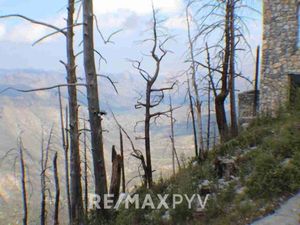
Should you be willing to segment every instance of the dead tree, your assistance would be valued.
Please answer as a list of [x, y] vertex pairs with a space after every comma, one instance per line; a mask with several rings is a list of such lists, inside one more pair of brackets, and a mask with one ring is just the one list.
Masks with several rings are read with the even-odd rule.
[[235, 14], [236, 0], [229, 0], [230, 8], [229, 26], [230, 38], [230, 59], [229, 78], [229, 82], [230, 102], [230, 106], [231, 126], [231, 138], [235, 138], [238, 134], [238, 128], [237, 115], [236, 108], [235, 87], [235, 62], [236, 50], [235, 52], [236, 47], [236, 43], [235, 24]]
[[59, 178], [57, 164], [57, 152], [55, 152], [55, 154], [53, 158], [53, 171], [54, 175], [55, 189], [55, 196], [54, 211], [53, 224], [55, 225], [59, 225], [59, 213], [60, 197], [60, 193]]
[[180, 171], [181, 168], [179, 160], [176, 149], [175, 144], [175, 139], [174, 124], [176, 120], [174, 119], [173, 115], [174, 109], [172, 103], [172, 99], [170, 95], [169, 98], [169, 103], [170, 109], [169, 107], [170, 115], [170, 121], [171, 133], [170, 138], [172, 145], [172, 165], [173, 175], [175, 175], [175, 159], [176, 157], [177, 165]]
[[172, 146], [172, 170], [174, 176], [175, 174], [175, 154], [176, 148], [175, 150], [174, 130], [174, 121], [173, 117], [172, 102], [171, 96], [169, 96], [170, 106], [170, 117], [171, 133], [170, 138]]
[[121, 178], [122, 160], [122, 156], [116, 153], [115, 146], [113, 146], [112, 149], [112, 173], [111, 178], [110, 189], [109, 193], [113, 195], [113, 199], [114, 203], [116, 203], [118, 199], [120, 191]]
[[210, 147], [210, 143], [211, 127], [211, 81], [208, 81], [208, 85], [207, 102], [207, 128], [206, 145], [206, 154], [209, 151]]
[[140, 175], [140, 171], [138, 169], [139, 173], [139, 177], [143, 177], [143, 186], [146, 187], [147, 185], [146, 175], [147, 169], [145, 158], [141, 150], [137, 149], [134, 144], [134, 143], [131, 138], [127, 132], [122, 126], [117, 119], [113, 112], [113, 111], [110, 110], [114, 120], [117, 125], [121, 131], [122, 132], [124, 133], [130, 143], [131, 147], [133, 152], [130, 154], [134, 157], [139, 160], [140, 160], [140, 165], [138, 168], [141, 166], [144, 172], [144, 175]]
[[83, 40], [84, 68], [85, 72], [87, 87], [87, 98], [88, 104], [89, 118], [91, 133], [91, 144], [93, 160], [94, 171], [95, 185], [95, 193], [103, 197], [103, 195], [107, 193], [107, 182], [105, 165], [103, 144], [102, 127], [100, 108], [99, 104], [98, 89], [98, 85], [96, 69], [95, 65], [94, 46], [94, 25], [93, 0], [82, 0], [83, 22]]
[[27, 225], [28, 223], [28, 210], [27, 193], [27, 188], [26, 184], [27, 182], [26, 169], [25, 169], [26, 167], [24, 159], [24, 152], [23, 154], [24, 148], [23, 143], [21, 137], [19, 137], [18, 145], [19, 161], [20, 165], [21, 181], [22, 198], [23, 202], [23, 217], [22, 222], [23, 220], [23, 225]]
[[46, 216], [46, 183], [45, 178], [46, 180], [45, 173], [45, 165], [47, 169], [47, 159], [45, 164], [44, 156], [45, 158], [44, 142], [44, 135], [42, 130], [41, 150], [41, 158], [40, 162], [41, 168], [40, 178], [41, 186], [41, 204], [40, 221], [41, 225], [43, 225], [45, 224]]
[[254, 88], [254, 95], [253, 112], [253, 116], [255, 117], [257, 115], [258, 107], [259, 92], [258, 87], [259, 72], [260, 56], [260, 46], [257, 47], [256, 58], [256, 63], [255, 76], [254, 83], [255, 81]]
[[226, 5], [225, 21], [224, 30], [224, 44], [225, 42], [224, 48], [222, 65], [221, 84], [221, 91], [217, 95], [215, 98], [215, 104], [216, 118], [218, 126], [221, 142], [226, 142], [229, 138], [229, 130], [226, 115], [225, 105], [225, 101], [227, 97], [229, 92], [228, 87], [228, 74], [230, 55], [230, 2], [228, 1], [227, 0]]
[[79, 224], [83, 219], [83, 205], [82, 198], [81, 175], [80, 160], [79, 139], [78, 116], [77, 90], [76, 87], [77, 80], [76, 71], [76, 66], [74, 50], [74, 20], [75, 4], [75, 0], [68, 0], [68, 5], [67, 9], [68, 13], [67, 22], [66, 41], [67, 63], [62, 62], [65, 66], [67, 73], [67, 83], [71, 85], [68, 86], [69, 106], [69, 122], [68, 129], [70, 136], [70, 178], [71, 182], [70, 189], [71, 196], [70, 200], [71, 204], [71, 224]]
[[67, 132], [68, 122], [68, 117], [69, 119], [68, 112], [68, 107], [66, 107], [65, 112], [65, 126], [64, 124], [63, 111], [62, 104], [61, 93], [60, 89], [58, 89], [59, 97], [60, 112], [61, 132], [62, 142], [64, 153], [64, 160], [65, 180], [65, 186], [67, 201], [67, 205], [68, 213], [69, 225], [71, 222], [71, 208], [70, 189], [69, 170], [69, 133]]
[[[215, 90], [214, 94], [215, 98], [215, 110], [217, 123], [220, 136], [221, 142], [225, 142], [230, 138], [234, 137], [238, 134], [238, 130], [235, 95], [236, 92], [235, 87], [235, 78], [240, 77], [244, 78], [241, 73], [236, 73], [236, 64], [237, 50], [245, 50], [239, 46], [242, 41], [249, 47], [249, 45], [243, 33], [243, 26], [246, 26], [242, 16], [238, 15], [237, 10], [244, 8], [250, 8], [241, 0], [228, 0], [224, 1], [210, 0], [203, 0], [201, 9], [197, 9], [197, 14], [203, 14], [201, 18], [198, 22], [198, 30], [197, 39], [202, 36], [204, 40], [211, 40], [210, 36], [216, 33], [221, 37], [214, 43], [209, 43], [211, 48], [215, 48], [216, 57], [211, 61], [218, 65], [214, 67], [210, 66], [210, 70], [214, 73], [218, 73], [220, 76], [219, 80], [214, 78], [215, 84]], [[225, 106], [228, 95], [230, 96], [230, 111], [231, 123], [230, 130], [227, 120]], [[208, 68], [208, 66], [197, 61], [196, 63], [204, 68]], [[197, 48], [202, 50], [196, 54], [200, 55], [205, 48], [203, 48]]]
[[84, 129], [83, 134], [84, 156], [84, 188], [85, 192], [84, 193], [85, 211], [86, 217], [88, 213], [88, 165], [87, 148], [87, 142], [86, 127], [86, 123], [84, 119]]
[[195, 60], [195, 50], [194, 41], [191, 32], [190, 17], [189, 8], [191, 4], [191, 2], [189, 2], [186, 8], [186, 14], [187, 30], [188, 34], [189, 54], [189, 60], [191, 63], [189, 70], [190, 71], [192, 84], [195, 100], [195, 109], [197, 117], [196, 116], [197, 124], [197, 129], [198, 147], [199, 147], [197, 156], [198, 155], [202, 160], [203, 158], [204, 144], [203, 139], [202, 118], [202, 102], [200, 98], [199, 92], [199, 88], [196, 75], [197, 75], [197, 66]]
[[[66, 63], [62, 62], [65, 66], [67, 71], [67, 75], [69, 99], [70, 121], [69, 131], [70, 133], [71, 167], [71, 200], [68, 199], [68, 204], [71, 205], [69, 212], [69, 220], [72, 218], [76, 220], [82, 217], [81, 214], [83, 214], [82, 205], [82, 198], [79, 197], [82, 196], [80, 177], [81, 177], [80, 170], [79, 141], [78, 132], [78, 116], [77, 109], [78, 111], [76, 88], [77, 83], [76, 78], [76, 68], [73, 44], [74, 31], [73, 30], [74, 27], [83, 24], [74, 23], [75, 0], [68, 0], [68, 12], [67, 27], [63, 28], [60, 28], [47, 23], [35, 20], [22, 15], [16, 14], [1, 16], [0, 17], [1, 18], [17, 17], [28, 21], [32, 23], [47, 27], [55, 31], [37, 40], [34, 44], [38, 43], [49, 37], [58, 33], [63, 34], [66, 38], [67, 60], [69, 61]], [[80, 216], [77, 215], [79, 212]], [[70, 215], [72, 213], [74, 215]]]
[[120, 141], [120, 147], [122, 162], [121, 166], [122, 168], [122, 192], [124, 193], [126, 192], [125, 171], [124, 156], [124, 149], [123, 136], [122, 131], [119, 127]]
[[197, 135], [196, 127], [195, 122], [194, 108], [193, 103], [193, 99], [190, 88], [190, 80], [187, 74], [187, 91], [189, 99], [189, 108], [191, 115], [192, 123], [193, 133], [194, 143], [195, 153], [195, 157], [197, 158], [199, 157], [198, 152]]
[[41, 169], [40, 179], [41, 185], [41, 202], [40, 223], [41, 225], [45, 225], [47, 220], [46, 199], [46, 195], [47, 187], [46, 182], [48, 166], [49, 156], [50, 147], [53, 133], [53, 125], [50, 131], [47, 143], [46, 148], [44, 148], [44, 136], [42, 133], [41, 148], [41, 159], [40, 163]]
[[163, 88], [154, 88], [155, 83], [160, 73], [162, 60], [164, 59], [168, 52], [164, 47], [166, 43], [170, 38], [169, 36], [163, 40], [159, 40], [161, 36], [166, 37], [158, 33], [159, 23], [157, 19], [157, 13], [153, 7], [152, 14], [153, 12], [153, 17], [152, 38], [145, 40], [153, 43], [151, 51], [151, 57], [155, 65], [154, 72], [151, 74], [142, 68], [142, 62], [136, 60], [132, 62], [134, 68], [138, 70], [139, 73], [146, 83], [145, 97], [145, 101], [143, 103], [140, 98], [135, 106], [136, 109], [145, 108], [144, 127], [144, 137], [140, 139], [144, 139], [146, 158], [146, 175], [145, 173], [148, 188], [151, 188], [153, 183], [152, 174], [151, 150], [150, 131], [150, 125], [152, 119], [156, 120], [161, 116], [166, 116], [169, 110], [165, 111], [161, 111], [153, 113], [151, 111], [156, 107], [160, 105], [164, 98], [164, 92], [167, 90], [172, 90], [175, 84], [174, 82], [172, 86]]

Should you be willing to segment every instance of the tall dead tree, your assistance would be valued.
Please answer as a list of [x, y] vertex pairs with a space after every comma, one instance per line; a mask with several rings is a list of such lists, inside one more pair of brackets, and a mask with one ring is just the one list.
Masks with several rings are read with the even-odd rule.
[[[70, 159], [71, 177], [71, 190], [70, 188], [71, 195], [70, 200], [68, 199], [68, 205], [71, 205], [69, 212], [69, 220], [76, 221], [80, 218], [82, 218], [83, 211], [82, 206], [82, 193], [80, 180], [81, 176], [80, 169], [79, 141], [78, 124], [78, 111], [76, 88], [77, 83], [76, 76], [76, 68], [74, 50], [73, 46], [74, 32], [73, 30], [75, 26], [82, 25], [74, 22], [75, 0], [68, 0], [68, 11], [67, 26], [64, 28], [60, 28], [50, 24], [32, 19], [22, 15], [17, 14], [13, 14], [4, 16], [0, 16], [0, 20], [2, 18], [17, 17], [28, 21], [34, 24], [37, 24], [54, 30], [55, 31], [37, 40], [34, 44], [36, 44], [42, 41], [51, 36], [59, 33], [65, 35], [66, 41], [67, 63], [60, 61], [65, 65], [67, 72], [67, 78], [68, 84], [64, 86], [68, 86], [69, 100], [70, 122], [69, 126], [70, 140], [70, 145], [71, 155]], [[59, 91], [60, 93], [60, 86], [58, 86]], [[67, 155], [66, 149], [64, 149], [66, 153]]]
[[84, 147], [84, 193], [85, 211], [86, 216], [87, 218], [88, 210], [88, 165], [87, 148], [87, 143], [86, 126], [86, 121], [84, 120], [83, 143]]
[[[207, 6], [202, 8], [210, 7], [214, 8], [205, 16], [206, 20], [210, 16], [219, 13], [215, 10], [225, 10], [224, 19], [221, 20], [208, 25], [202, 25], [199, 29], [198, 39], [203, 34], [205, 38], [214, 31], [220, 29], [223, 35], [220, 41], [215, 45], [220, 48], [218, 56], [221, 59], [217, 60], [221, 63], [215, 68], [212, 68], [211, 65], [206, 65], [197, 61], [197, 64], [209, 69], [220, 74], [220, 79], [215, 83], [213, 76], [210, 76], [210, 79], [214, 93], [215, 99], [215, 107], [216, 119], [220, 136], [221, 142], [227, 141], [230, 137], [226, 114], [225, 106], [225, 102], [229, 92], [228, 84], [230, 63], [231, 46], [230, 31], [230, 19], [231, 9], [230, 11], [231, 4], [230, 0], [219, 2], [221, 1], [215, 1]], [[209, 48], [206, 46], [205, 48], [208, 53]], [[204, 21], [201, 21], [200, 24], [204, 24]]]
[[67, 24], [66, 41], [67, 63], [64, 63], [67, 73], [68, 92], [69, 100], [68, 99], [69, 107], [69, 124], [68, 129], [70, 136], [70, 179], [71, 183], [70, 187], [71, 199], [71, 224], [79, 224], [83, 219], [83, 209], [82, 194], [81, 177], [80, 158], [79, 139], [78, 116], [77, 90], [76, 86], [77, 82], [76, 69], [76, 61], [74, 51], [74, 20], [75, 4], [75, 0], [68, 0], [68, 5], [67, 9], [68, 13]]
[[151, 51], [151, 57], [155, 65], [153, 74], [151, 74], [141, 67], [142, 61], [133, 61], [133, 67], [137, 69], [142, 77], [146, 82], [145, 98], [145, 102], [141, 102], [140, 98], [135, 106], [136, 109], [145, 108], [144, 129], [144, 137], [140, 138], [144, 140], [146, 157], [146, 173], [145, 175], [147, 183], [148, 188], [151, 188], [153, 183], [152, 174], [151, 149], [150, 125], [153, 118], [155, 120], [160, 117], [168, 114], [169, 110], [165, 111], [161, 111], [153, 113], [151, 111], [156, 107], [160, 105], [164, 98], [164, 93], [166, 90], [170, 90], [174, 87], [175, 83], [174, 82], [172, 86], [164, 88], [154, 88], [155, 83], [160, 74], [162, 61], [169, 52], [163, 47], [170, 38], [170, 37], [165, 38], [164, 40], [160, 40], [160, 37], [164, 35], [158, 33], [159, 23], [157, 19], [157, 13], [153, 7], [152, 11], [153, 17], [152, 38], [146, 40], [149, 41], [149, 40], [153, 43]]
[[62, 142], [64, 153], [64, 160], [65, 180], [65, 186], [67, 201], [67, 205], [68, 213], [69, 225], [71, 222], [71, 207], [70, 188], [69, 169], [69, 134], [67, 130], [68, 124], [68, 117], [69, 119], [68, 112], [68, 107], [66, 107], [65, 112], [65, 124], [64, 126], [64, 121], [62, 104], [62, 100], [60, 88], [58, 88], [59, 98], [60, 112], [61, 132]]
[[26, 187], [27, 180], [26, 171], [26, 167], [24, 159], [24, 148], [23, 143], [21, 137], [19, 137], [18, 150], [20, 167], [21, 179], [22, 200], [23, 202], [23, 217], [22, 222], [23, 220], [23, 225], [27, 225], [28, 223], [28, 211], [27, 192], [27, 185]]
[[187, 90], [189, 101], [189, 109], [191, 114], [192, 124], [193, 132], [194, 146], [195, 152], [195, 156], [197, 159], [199, 155], [198, 154], [198, 149], [197, 138], [197, 134], [195, 122], [194, 108], [193, 103], [193, 98], [191, 92], [190, 85], [190, 81], [188, 75], [187, 77]]
[[172, 100], [170, 95], [169, 99], [170, 103], [169, 102], [170, 106], [170, 117], [171, 133], [170, 138], [172, 146], [171, 145], [172, 153], [172, 170], [174, 176], [175, 174], [175, 169], [176, 171], [175, 164], [175, 153], [176, 149], [175, 148], [174, 127], [173, 111], [172, 108]]
[[176, 169], [175, 163], [175, 159], [176, 157], [177, 165], [180, 171], [181, 168], [179, 160], [176, 149], [175, 144], [175, 139], [174, 124], [176, 121], [173, 115], [174, 109], [172, 103], [172, 99], [170, 95], [169, 97], [169, 101], [170, 121], [171, 133], [170, 138], [172, 146], [172, 165], [173, 175], [175, 175]]
[[95, 185], [95, 193], [103, 197], [103, 195], [107, 193], [107, 181], [105, 165], [103, 144], [102, 127], [100, 108], [99, 104], [98, 85], [96, 69], [95, 65], [94, 46], [94, 25], [93, 0], [82, 0], [83, 22], [83, 41], [84, 67], [86, 79], [87, 89], [87, 96], [89, 116], [89, 120], [91, 132], [91, 144], [93, 160], [94, 171]]
[[[236, 73], [236, 66], [237, 50], [245, 50], [240, 45], [241, 42], [245, 43], [249, 48], [249, 45], [243, 33], [243, 30], [246, 25], [242, 16], [238, 14], [237, 10], [240, 9], [249, 8], [245, 2], [241, 0], [226, 0], [222, 1], [214, 0], [203, 0], [201, 3], [201, 8], [197, 9], [197, 14], [203, 14], [201, 18], [197, 23], [199, 30], [197, 35], [197, 39], [201, 37], [205, 40], [209, 41], [210, 48], [214, 48], [216, 53], [212, 60], [214, 66], [209, 66], [196, 61], [197, 64], [205, 68], [209, 67], [212, 72], [211, 74], [219, 74], [218, 78], [210, 79], [212, 85], [212, 89], [214, 89], [216, 118], [221, 142], [224, 142], [233, 137], [237, 136], [238, 130], [235, 93], [235, 78], [240, 77], [249, 80], [240, 73]], [[226, 100], [229, 94], [230, 98], [230, 111], [231, 123], [230, 130], [226, 115]], [[220, 38], [215, 41], [209, 37], [217, 33]], [[203, 48], [199, 47], [200, 51], [196, 54], [201, 55], [202, 51], [209, 48], [205, 47]]]
[[260, 46], [257, 47], [256, 56], [256, 64], [254, 84], [254, 95], [253, 112], [253, 116], [255, 117], [257, 115], [258, 107], [259, 92], [258, 87], [259, 72], [260, 58]]
[[208, 152], [210, 148], [210, 144], [211, 130], [211, 81], [208, 81], [208, 85], [207, 102], [207, 128], [206, 145], [206, 152]]
[[236, 94], [235, 87], [235, 62], [236, 50], [235, 52], [236, 47], [235, 20], [235, 14], [236, 0], [229, 0], [230, 8], [229, 28], [230, 36], [230, 59], [229, 78], [229, 82], [230, 102], [230, 106], [231, 126], [231, 138], [236, 137], [238, 134], [238, 124], [237, 120], [236, 103], [236, 97], [235, 92]]
[[48, 164], [49, 158], [49, 154], [50, 148], [53, 132], [53, 126], [50, 131], [47, 143], [46, 148], [44, 148], [44, 134], [42, 134], [41, 147], [41, 159], [40, 163], [41, 169], [40, 179], [41, 185], [41, 202], [40, 223], [41, 225], [45, 225], [47, 220], [46, 199], [46, 195], [47, 187], [46, 183]]
[[203, 139], [202, 118], [202, 104], [199, 93], [199, 88], [196, 75], [197, 75], [197, 66], [195, 60], [195, 51], [194, 40], [191, 33], [190, 17], [189, 8], [191, 4], [191, 2], [189, 2], [186, 8], [186, 14], [187, 30], [188, 34], [189, 54], [189, 60], [191, 63], [189, 70], [191, 75], [191, 79], [195, 100], [195, 109], [197, 117], [196, 116], [197, 124], [197, 129], [198, 147], [199, 147], [197, 156], [198, 155], [202, 160], [203, 158], [204, 144]]
[[45, 171], [46, 173], [45, 167], [45, 165], [47, 169], [47, 159], [45, 164], [44, 156], [45, 158], [44, 142], [44, 135], [42, 130], [41, 148], [41, 158], [40, 162], [41, 170], [40, 176], [41, 188], [41, 196], [40, 221], [41, 225], [43, 225], [45, 224], [46, 216], [46, 178]]
[[228, 89], [228, 74], [230, 55], [230, 2], [227, 0], [226, 3], [225, 21], [223, 22], [225, 23], [224, 28], [224, 48], [222, 65], [221, 84], [221, 91], [217, 95], [215, 98], [215, 104], [216, 118], [218, 126], [221, 142], [226, 142], [229, 138], [229, 130], [226, 115], [225, 105], [225, 101], [227, 97], [229, 92]]
[[119, 128], [120, 140], [120, 147], [122, 162], [121, 166], [122, 168], [122, 192], [125, 193], [126, 191], [126, 184], [125, 179], [126, 181], [125, 175], [125, 171], [124, 156], [124, 149], [123, 136], [121, 128]]
[[55, 152], [53, 159], [53, 171], [54, 175], [55, 191], [55, 198], [54, 209], [53, 224], [55, 225], [59, 225], [59, 213], [60, 197], [60, 193], [59, 178], [57, 164], [57, 152]]

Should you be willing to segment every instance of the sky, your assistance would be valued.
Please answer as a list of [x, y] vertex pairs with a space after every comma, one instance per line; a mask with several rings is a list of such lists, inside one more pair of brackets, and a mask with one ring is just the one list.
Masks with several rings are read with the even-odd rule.
[[[100, 0], [94, 0], [94, 9], [98, 19], [99, 25], [104, 35], [108, 37], [110, 33], [122, 29], [122, 31], [116, 34], [113, 38], [114, 44], [103, 44], [99, 34], [95, 31], [95, 44], [97, 48], [107, 60], [107, 63], [102, 62], [100, 69], [106, 73], [133, 73], [134, 70], [127, 59], [145, 59], [145, 54], [149, 54], [149, 48], [140, 42], [150, 34], [145, 30], [149, 29], [151, 18], [151, 0], [112, 0], [108, 1]], [[37, 45], [32, 46], [33, 42], [52, 31], [49, 29], [23, 21], [19, 19], [1, 19], [0, 24], [0, 69], [33, 69], [65, 72], [63, 66], [58, 62], [65, 59], [65, 40], [59, 35], [53, 37]], [[184, 0], [155, 0], [153, 5], [160, 10], [159, 14], [161, 18], [165, 19], [164, 26], [168, 28], [168, 33], [175, 36], [168, 45], [168, 49], [171, 49], [173, 53], [169, 55], [164, 63], [163, 71], [167, 76], [171, 76], [185, 68], [187, 64], [184, 64], [187, 38], [184, 14]], [[0, 15], [3, 15], [15, 13], [22, 14], [31, 18], [54, 24], [60, 27], [64, 27], [65, 9], [67, 1], [57, 0], [0, 0]], [[251, 15], [246, 14], [249, 31], [247, 38], [252, 47], [254, 53], [257, 45], [261, 43], [261, 15], [252, 12]], [[245, 55], [240, 59], [241, 65], [245, 73], [249, 74], [253, 73], [254, 61], [254, 56]], [[81, 51], [81, 32], [79, 27], [76, 33], [76, 40], [75, 44], [77, 53]], [[253, 7], [259, 10], [261, 9], [261, 1], [249, 0], [249, 4]], [[78, 64], [80, 73], [82, 73], [82, 57], [79, 57]]]

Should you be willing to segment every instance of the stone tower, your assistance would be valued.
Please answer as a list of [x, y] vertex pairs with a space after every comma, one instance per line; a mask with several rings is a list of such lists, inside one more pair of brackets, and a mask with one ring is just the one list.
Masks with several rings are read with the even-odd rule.
[[263, 27], [263, 46], [261, 72], [260, 97], [260, 112], [265, 113], [270, 113], [274, 114], [280, 106], [285, 106], [290, 99], [291, 93], [291, 85], [296, 82], [299, 86], [300, 68], [300, 40], [299, 36], [300, 26], [300, 0], [263, 0], [264, 5], [263, 14], [264, 18]]

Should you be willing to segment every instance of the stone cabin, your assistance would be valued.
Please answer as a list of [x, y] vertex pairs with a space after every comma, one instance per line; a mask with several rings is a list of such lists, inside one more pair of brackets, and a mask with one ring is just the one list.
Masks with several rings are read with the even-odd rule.
[[[263, 114], [269, 114], [274, 115], [280, 107], [285, 107], [290, 102], [296, 101], [298, 91], [296, 91], [300, 84], [300, 0], [263, 0], [263, 40], [261, 66], [261, 72], [259, 98], [259, 107], [258, 111]], [[242, 93], [239, 96], [239, 112], [240, 122], [243, 123], [253, 115], [254, 91]]]

